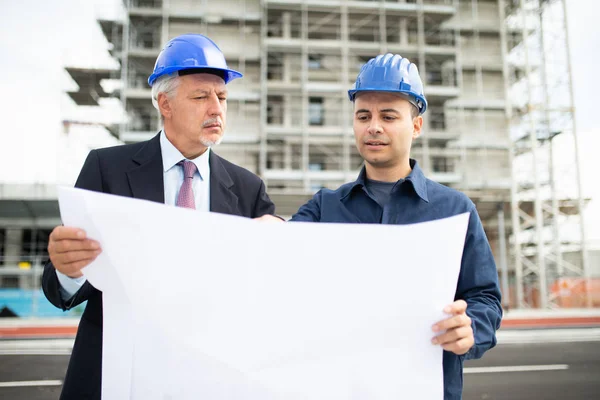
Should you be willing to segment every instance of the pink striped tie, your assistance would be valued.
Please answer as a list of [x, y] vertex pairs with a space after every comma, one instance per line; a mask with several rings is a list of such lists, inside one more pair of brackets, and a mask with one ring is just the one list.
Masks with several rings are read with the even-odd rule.
[[181, 207], [195, 209], [195, 202], [194, 195], [192, 187], [193, 178], [195, 173], [197, 169], [196, 165], [192, 161], [184, 160], [177, 163], [183, 167], [184, 175], [184, 179], [179, 192], [176, 204], [176, 206]]

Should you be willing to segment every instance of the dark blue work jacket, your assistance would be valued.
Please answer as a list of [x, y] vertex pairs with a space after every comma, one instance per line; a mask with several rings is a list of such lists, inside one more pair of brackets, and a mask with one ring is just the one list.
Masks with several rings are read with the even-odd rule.
[[355, 182], [345, 184], [336, 190], [322, 189], [292, 217], [292, 221], [347, 223], [409, 224], [434, 220], [469, 212], [470, 216], [456, 292], [454, 300], [463, 299], [468, 303], [467, 314], [472, 320], [475, 344], [466, 355], [460, 356], [444, 350], [443, 361], [445, 400], [461, 399], [463, 382], [463, 360], [480, 358], [484, 352], [496, 345], [495, 331], [499, 328], [502, 316], [501, 299], [495, 262], [484, 230], [474, 204], [465, 194], [435, 182], [426, 178], [416, 162], [410, 159], [412, 172], [404, 179], [399, 180], [394, 186], [388, 203], [383, 209], [368, 192], [365, 185], [366, 173], [364, 168]]

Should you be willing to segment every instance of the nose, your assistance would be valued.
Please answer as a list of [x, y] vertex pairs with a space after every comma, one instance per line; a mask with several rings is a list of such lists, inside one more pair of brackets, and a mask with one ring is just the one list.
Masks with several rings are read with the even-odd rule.
[[382, 131], [380, 122], [378, 118], [372, 118], [368, 127], [368, 133], [371, 135], [376, 135], [381, 133]]
[[212, 117], [222, 116], [224, 111], [223, 103], [221, 101], [218, 96], [218, 95], [213, 93], [210, 97], [209, 99], [208, 110], [208, 114]]

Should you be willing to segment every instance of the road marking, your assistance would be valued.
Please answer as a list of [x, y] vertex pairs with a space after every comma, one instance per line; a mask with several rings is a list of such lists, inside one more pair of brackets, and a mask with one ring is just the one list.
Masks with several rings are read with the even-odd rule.
[[537, 344], [558, 343], [581, 342], [595, 342], [600, 341], [600, 328], [586, 328], [576, 329], [538, 329], [528, 330], [524, 329], [504, 330], [499, 330], [496, 335], [498, 340], [498, 344]]
[[40, 380], [36, 381], [22, 381], [4, 382], [0, 382], [0, 387], [27, 387], [50, 386], [60, 386], [63, 382], [60, 380]]
[[466, 374], [487, 373], [517, 372], [544, 371], [566, 370], [570, 367], [565, 364], [555, 364], [553, 365], [539, 365], [517, 366], [506, 366], [484, 367], [472, 367], [464, 368], [463, 372]]
[[71, 351], [67, 350], [55, 349], [48, 349], [46, 350], [42, 349], [36, 350], [38, 349], [0, 349], [0, 356], [22, 355], [27, 356], [66, 356], [71, 355]]

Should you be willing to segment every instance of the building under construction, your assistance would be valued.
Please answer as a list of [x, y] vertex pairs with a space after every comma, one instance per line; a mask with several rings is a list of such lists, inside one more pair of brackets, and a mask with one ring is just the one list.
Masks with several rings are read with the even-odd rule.
[[[68, 68], [80, 90], [68, 93], [77, 104], [92, 105], [105, 96], [118, 96], [129, 117], [127, 122], [110, 130], [125, 143], [151, 139], [160, 130], [160, 120], [151, 103], [147, 81], [162, 45], [180, 33], [202, 33], [213, 39], [224, 52], [230, 68], [243, 72], [244, 78], [229, 84], [228, 123], [224, 141], [215, 151], [227, 159], [262, 176], [280, 215], [290, 216], [321, 187], [334, 188], [355, 178], [363, 162], [355, 147], [352, 129], [352, 106], [346, 95], [364, 62], [378, 54], [389, 52], [407, 57], [419, 67], [429, 104], [422, 135], [414, 144], [412, 155], [431, 179], [465, 192], [476, 204], [500, 269], [506, 306], [531, 307], [587, 306], [591, 304], [590, 254], [585, 251], [585, 231], [581, 222], [584, 204], [578, 183], [565, 192], [558, 191], [553, 166], [552, 144], [554, 136], [569, 136], [576, 145], [573, 113], [565, 7], [561, 0], [388, 0], [366, 1], [338, 0], [125, 0], [123, 21], [99, 20], [100, 26], [112, 46], [111, 53], [120, 63], [121, 70], [88, 70]], [[102, 80], [120, 79], [120, 89], [110, 94], [103, 89]], [[571, 152], [571, 181], [578, 182], [577, 153]]]
[[224, 143], [216, 150], [223, 156], [257, 173], [265, 180], [281, 214], [290, 215], [319, 188], [337, 186], [355, 178], [362, 161], [355, 148], [352, 132], [352, 105], [347, 99], [347, 92], [363, 64], [371, 57], [384, 52], [398, 53], [416, 63], [424, 80], [429, 105], [424, 134], [415, 144], [413, 154], [430, 178], [465, 191], [481, 206], [480, 211], [491, 229], [495, 230], [498, 204], [510, 204], [511, 173], [509, 132], [506, 117], [507, 102], [505, 96], [502, 43], [503, 20], [500, 16], [498, 1], [464, 1], [440, 0], [404, 1], [285, 1], [231, 0], [226, 2], [131, 0], [126, 3], [125, 22], [99, 21], [113, 47], [112, 53], [120, 62], [123, 87], [119, 95], [130, 117], [128, 123], [120, 127], [118, 137], [126, 143], [148, 139], [160, 129], [158, 116], [150, 101], [150, 89], [146, 82], [162, 44], [177, 35], [188, 32], [203, 33], [214, 39], [224, 52], [230, 67], [244, 72], [244, 79], [232, 82], [228, 99], [228, 127]]

